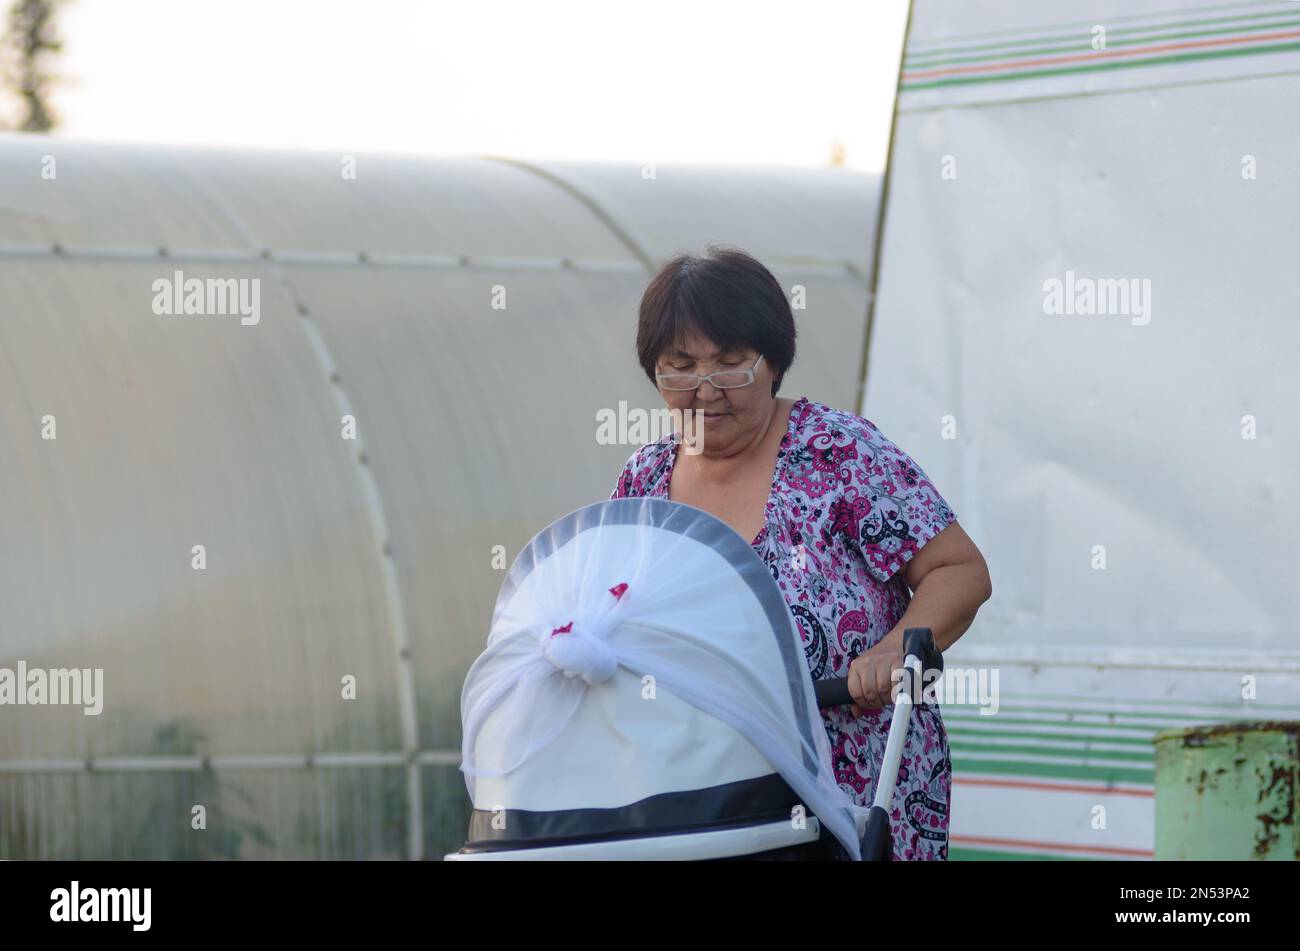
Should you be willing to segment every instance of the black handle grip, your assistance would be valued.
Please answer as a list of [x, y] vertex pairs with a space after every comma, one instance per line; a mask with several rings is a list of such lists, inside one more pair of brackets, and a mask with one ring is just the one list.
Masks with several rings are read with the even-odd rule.
[[818, 707], [823, 708], [850, 704], [854, 702], [849, 690], [847, 677], [814, 681], [814, 689]]
[[[923, 671], [937, 670], [941, 672], [943, 668], [943, 656], [935, 645], [931, 628], [907, 628], [904, 634], [904, 657], [914, 654], [922, 659]], [[818, 707], [822, 708], [852, 704], [854, 701], [849, 691], [847, 677], [841, 677], [814, 681], [814, 690]]]

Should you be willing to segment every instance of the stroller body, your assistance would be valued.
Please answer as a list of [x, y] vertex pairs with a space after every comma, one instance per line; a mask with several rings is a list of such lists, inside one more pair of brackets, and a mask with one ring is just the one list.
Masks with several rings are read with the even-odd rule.
[[[828, 743], [797, 629], [774, 579], [747, 543], [728, 526], [699, 509], [660, 499], [619, 499], [587, 506], [556, 521], [528, 544], [509, 571], [498, 599], [487, 649], [470, 670], [462, 697], [464, 771], [474, 809], [464, 847], [446, 858], [453, 861], [615, 859], [859, 858], [869, 815], [833, 781]], [[849, 701], [843, 681], [830, 685], [822, 703]]]
[[[814, 816], [802, 824], [791, 822], [801, 800], [761, 753], [738, 732], [661, 688], [653, 701], [642, 700], [642, 678], [622, 668], [609, 682], [590, 687], [566, 729], [540, 754], [504, 776], [479, 778], [466, 844], [453, 858], [460, 860], [706, 859], [748, 856], [821, 842], [820, 824]], [[490, 731], [479, 742], [493, 742]]]

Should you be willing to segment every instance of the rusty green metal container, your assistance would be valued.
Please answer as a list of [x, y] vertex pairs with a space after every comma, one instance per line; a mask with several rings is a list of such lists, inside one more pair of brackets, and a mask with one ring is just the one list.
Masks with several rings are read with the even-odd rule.
[[1162, 731], [1155, 736], [1155, 856], [1156, 860], [1300, 860], [1300, 721], [1267, 721], [1212, 725]]

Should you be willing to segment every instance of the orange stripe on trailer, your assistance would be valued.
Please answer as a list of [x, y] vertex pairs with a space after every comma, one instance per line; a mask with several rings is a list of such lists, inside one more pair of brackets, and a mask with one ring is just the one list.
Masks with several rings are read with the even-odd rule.
[[1086, 785], [1070, 783], [1054, 783], [1013, 780], [963, 778], [954, 775], [953, 785], [985, 786], [1054, 791], [1093, 793], [1103, 793], [1109, 795], [1128, 795], [1146, 798], [1153, 798], [1154, 789], [1113, 788], [1102, 785]]
[[1057, 65], [1079, 62], [1105, 60], [1179, 50], [1214, 47], [1300, 37], [1300, 30], [1275, 33], [1151, 46], [1130, 50], [1100, 52], [1062, 57], [1051, 57], [1020, 61], [1008, 61], [987, 65], [960, 67], [905, 73], [903, 79], [907, 81], [937, 77], [1007, 70], [1046, 65]]
[[971, 836], [950, 835], [950, 842], [960, 844], [972, 844], [998, 846], [1009, 846], [1032, 849], [1049, 849], [1083, 854], [1087, 853], [1126, 856], [1140, 858], [1154, 858], [1153, 850], [1132, 849], [1116, 847], [1086, 846], [1064, 843], [1055, 843], [1036, 840], [1026, 840]]

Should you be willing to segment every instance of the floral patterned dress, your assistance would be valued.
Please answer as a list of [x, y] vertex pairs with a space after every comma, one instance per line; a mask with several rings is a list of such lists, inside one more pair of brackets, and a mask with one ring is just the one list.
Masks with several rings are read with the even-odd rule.
[[[883, 638], [896, 625], [912, 598], [901, 570], [923, 545], [957, 518], [918, 465], [866, 419], [801, 397], [795, 402], [777, 458], [763, 529], [751, 544], [776, 579], [800, 631], [812, 679], [847, 676], [851, 661]], [[948, 738], [937, 706], [914, 706], [891, 813], [894, 860], [947, 859], [951, 768]], [[854, 719], [848, 706], [822, 710], [837, 781], [859, 804], [870, 806], [894, 708], [892, 704]], [[677, 446], [672, 433], [633, 452], [610, 497], [668, 497]]]

